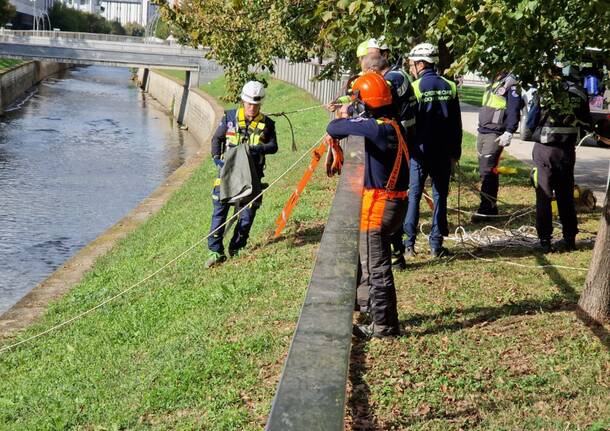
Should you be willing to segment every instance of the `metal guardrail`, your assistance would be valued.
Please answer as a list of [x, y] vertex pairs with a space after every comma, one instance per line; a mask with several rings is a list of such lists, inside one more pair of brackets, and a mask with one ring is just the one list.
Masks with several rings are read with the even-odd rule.
[[[18, 58], [45, 61], [80, 64], [98, 64], [110, 66], [164, 68], [188, 70], [199, 72], [205, 68], [209, 68], [210, 60], [205, 59], [206, 50], [177, 45], [157, 44], [147, 44], [143, 42], [145, 38], [138, 38], [122, 36], [46, 31], [16, 31], [0, 29], [0, 56], [8, 58]], [[133, 44], [134, 39], [139, 42]]]
[[324, 80], [318, 81], [312, 79], [319, 74], [323, 66], [315, 63], [292, 63], [287, 60], [281, 59], [275, 60], [275, 68], [274, 77], [297, 86], [313, 95], [317, 99], [322, 102], [328, 102], [334, 99], [343, 93], [344, 87], [348, 77], [344, 76], [341, 80]]
[[[0, 28], [0, 35], [9, 35], [19, 37], [38, 37], [82, 41], [99, 41], [149, 45], [158, 46], [167, 46], [178, 47], [182, 46], [175, 40], [165, 40], [154, 37], [148, 37], [128, 36], [98, 33], [75, 32], [55, 30], [16, 30]], [[184, 48], [195, 49], [195, 48], [184, 46]]]
[[345, 150], [346, 158], [343, 171], [323, 235], [309, 286], [272, 406], [266, 429], [270, 431], [343, 431], [346, 401], [346, 391], [351, 343], [353, 309], [356, 292], [358, 260], [358, 244], [364, 168], [364, 138], [349, 136]]

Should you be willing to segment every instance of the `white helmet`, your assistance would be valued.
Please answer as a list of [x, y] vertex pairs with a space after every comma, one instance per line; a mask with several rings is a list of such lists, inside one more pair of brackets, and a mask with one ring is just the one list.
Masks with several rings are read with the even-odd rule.
[[386, 37], [382, 36], [381, 37], [376, 39], [372, 38], [368, 40], [368, 48], [375, 48], [381, 50], [389, 50], [388, 46], [385, 42], [385, 38]]
[[430, 43], [422, 43], [417, 45], [409, 52], [408, 57], [410, 60], [417, 61], [423, 61], [432, 64], [436, 64], [438, 61], [438, 52], [437, 47]]
[[265, 90], [264, 86], [261, 82], [255, 81], [249, 81], [242, 87], [241, 98], [242, 100], [251, 104], [261, 104], [265, 96]]

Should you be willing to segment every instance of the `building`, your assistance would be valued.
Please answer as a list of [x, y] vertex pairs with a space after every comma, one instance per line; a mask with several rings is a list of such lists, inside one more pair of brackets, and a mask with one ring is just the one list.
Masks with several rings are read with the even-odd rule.
[[139, 24], [145, 28], [154, 15], [156, 10], [156, 6], [152, 5], [149, 0], [101, 0], [101, 7], [103, 8], [101, 15], [103, 16], [109, 21], [117, 20], [123, 25], [131, 22]]

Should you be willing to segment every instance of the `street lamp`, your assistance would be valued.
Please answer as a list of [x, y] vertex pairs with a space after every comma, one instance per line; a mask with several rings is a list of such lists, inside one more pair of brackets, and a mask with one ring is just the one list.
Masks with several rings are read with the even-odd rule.
[[37, 11], [37, 7], [36, 0], [29, 0], [33, 2], [33, 12], [34, 10], [33, 19], [33, 30], [36, 32], [38, 30]]

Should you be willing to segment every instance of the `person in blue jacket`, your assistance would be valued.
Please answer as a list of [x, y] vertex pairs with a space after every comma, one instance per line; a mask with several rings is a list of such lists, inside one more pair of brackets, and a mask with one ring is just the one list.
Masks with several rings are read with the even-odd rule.
[[419, 206], [426, 178], [431, 176], [434, 205], [429, 242], [432, 255], [439, 258], [450, 253], [443, 245], [443, 237], [448, 235], [447, 202], [451, 172], [461, 155], [462, 127], [460, 110], [456, 83], [438, 75], [434, 67], [438, 60], [438, 49], [430, 43], [422, 43], [414, 47], [408, 55], [410, 72], [417, 79], [412, 83], [417, 102], [415, 113], [415, 137], [409, 144], [410, 160], [410, 180], [407, 216], [404, 223], [405, 239], [405, 255], [411, 257], [415, 255], [415, 244], [419, 221]]
[[[265, 160], [265, 155], [277, 153], [278, 148], [274, 121], [260, 112], [261, 105], [265, 95], [265, 90], [262, 83], [255, 81], [249, 81], [244, 86], [241, 93], [242, 104], [239, 108], [226, 111], [212, 138], [211, 145], [211, 151], [214, 162], [219, 170], [219, 175], [215, 182], [212, 194], [214, 210], [212, 216], [210, 231], [211, 235], [208, 239], [209, 254], [204, 266], [208, 268], [227, 260], [224, 251], [223, 238], [226, 225], [220, 228], [227, 219], [231, 204], [220, 200], [220, 183], [221, 171], [224, 167], [224, 154], [227, 147], [247, 144], [249, 153], [254, 165], [253, 175], [259, 180], [264, 176]], [[249, 202], [246, 208], [240, 214], [232, 237], [229, 244], [229, 253], [232, 257], [237, 254], [241, 248], [245, 247], [256, 213], [262, 202], [260, 197], [253, 202]], [[232, 174], [224, 171], [223, 175]]]
[[395, 119], [395, 110], [392, 104], [391, 88], [381, 75], [375, 72], [366, 72], [354, 82], [352, 96], [355, 100], [357, 118], [332, 120], [327, 127], [327, 133], [333, 138], [342, 139], [350, 135], [365, 137], [365, 165], [363, 198], [361, 216], [359, 253], [362, 267], [360, 285], [368, 286], [368, 309], [371, 314], [373, 323], [369, 325], [358, 325], [354, 327], [354, 334], [361, 338], [395, 336], [400, 334], [397, 310], [396, 294], [391, 263], [391, 236], [399, 230], [406, 211], [406, 201], [408, 185], [408, 151], [401, 126]]
[[492, 216], [498, 215], [497, 200], [499, 181], [498, 166], [503, 149], [510, 145], [513, 135], [518, 127], [522, 102], [519, 85], [514, 75], [505, 72], [499, 74], [486, 88], [482, 98], [482, 107], [479, 113], [477, 144], [477, 153], [481, 183], [480, 204], [476, 213], [471, 216], [471, 222], [487, 221]]
[[[375, 71], [381, 74], [391, 87], [393, 103], [396, 117], [404, 129], [406, 142], [413, 141], [415, 134], [415, 109], [417, 104], [417, 100], [414, 93], [411, 81], [405, 77], [402, 71], [393, 70], [385, 56], [376, 56], [369, 54], [364, 62], [369, 70]], [[408, 268], [404, 257], [405, 248], [403, 244], [403, 227], [392, 237], [392, 265], [394, 269], [403, 270]]]

